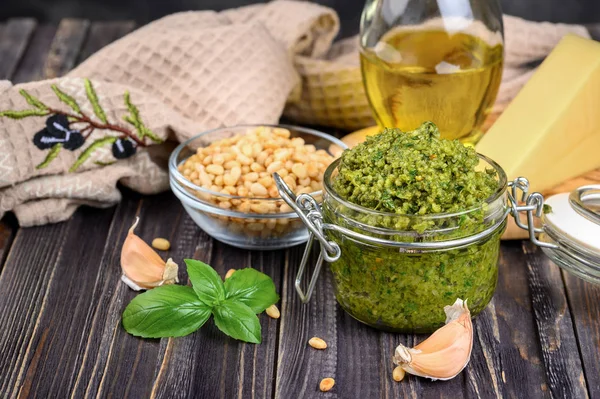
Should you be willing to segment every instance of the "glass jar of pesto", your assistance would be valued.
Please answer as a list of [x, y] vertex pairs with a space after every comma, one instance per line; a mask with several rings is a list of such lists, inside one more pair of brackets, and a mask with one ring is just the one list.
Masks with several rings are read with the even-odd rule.
[[[573, 224], [573, 217], [558, 200], [553, 203], [559, 211], [555, 215], [539, 193], [528, 194], [528, 180], [521, 177], [509, 183], [505, 173], [498, 164], [456, 141], [441, 140], [436, 126], [427, 122], [411, 133], [390, 128], [343, 154], [327, 168], [323, 180], [323, 200], [321, 204], [308, 194], [295, 195], [279, 175], [274, 174], [275, 182], [282, 197], [296, 212], [310, 231], [309, 240], [294, 283], [303, 303], [309, 300], [324, 261], [329, 263], [333, 275], [337, 302], [354, 318], [378, 329], [401, 332], [432, 332], [445, 323], [443, 308], [459, 298], [467, 300], [473, 317], [482, 311], [492, 298], [497, 282], [500, 240], [510, 213], [518, 226], [529, 231], [529, 238], [562, 267], [589, 281], [600, 283], [600, 243], [597, 238], [581, 237], [580, 230], [598, 232], [600, 212], [589, 204], [593, 201], [600, 202], [600, 188], [588, 187], [571, 194], [574, 211], [582, 214], [581, 223]], [[320, 243], [320, 254], [306, 292], [302, 289], [301, 283], [315, 238]], [[541, 218], [543, 227], [536, 227], [535, 217]], [[521, 212], [527, 214], [526, 224], [519, 218]], [[586, 251], [573, 251], [584, 246]]]
[[339, 159], [328, 169], [324, 178], [324, 199], [322, 205], [323, 222], [339, 228], [327, 230], [327, 238], [340, 246], [340, 257], [329, 264], [334, 278], [336, 298], [342, 308], [359, 321], [379, 329], [406, 332], [432, 332], [445, 323], [444, 307], [459, 298], [467, 299], [472, 315], [477, 315], [491, 301], [497, 282], [500, 238], [506, 227], [506, 177], [503, 171], [492, 161], [480, 155], [481, 168], [493, 168], [497, 173], [496, 191], [483, 203], [460, 212], [424, 215], [406, 215], [372, 210], [344, 200], [334, 189], [333, 182], [338, 172]]

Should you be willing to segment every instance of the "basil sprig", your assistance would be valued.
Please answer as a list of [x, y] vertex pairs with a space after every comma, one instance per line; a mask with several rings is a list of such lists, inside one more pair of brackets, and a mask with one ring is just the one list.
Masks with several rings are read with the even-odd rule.
[[192, 286], [168, 285], [155, 288], [139, 295], [132, 300], [123, 312], [122, 323], [126, 331], [133, 335], [148, 338], [176, 337], [188, 335], [203, 326], [212, 314], [217, 327], [227, 335], [235, 339], [252, 343], [261, 343], [261, 326], [257, 315], [279, 300], [274, 284], [270, 277], [252, 268], [237, 270], [224, 283], [214, 269], [201, 261], [186, 259], [187, 270]]

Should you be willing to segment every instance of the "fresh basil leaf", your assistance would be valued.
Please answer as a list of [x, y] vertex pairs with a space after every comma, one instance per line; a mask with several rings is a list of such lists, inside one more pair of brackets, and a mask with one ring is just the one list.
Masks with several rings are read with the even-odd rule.
[[225, 334], [235, 339], [251, 343], [261, 343], [261, 326], [258, 318], [253, 310], [244, 304], [228, 299], [213, 308], [214, 321], [217, 327]]
[[231, 299], [243, 303], [249, 307], [257, 314], [263, 312], [265, 309], [278, 301], [279, 297], [276, 292], [275, 285], [270, 277], [252, 268], [246, 268], [235, 271], [225, 282], [224, 285], [227, 299]]
[[187, 266], [188, 275], [194, 290], [200, 300], [211, 307], [219, 303], [225, 299], [225, 293], [223, 283], [220, 277], [212, 267], [200, 261], [189, 259], [184, 259]]
[[198, 299], [197, 295], [190, 286], [167, 285], [152, 289], [135, 297], [126, 308], [122, 317], [122, 324], [126, 331], [133, 335], [148, 338], [177, 337], [187, 335], [197, 330], [210, 318], [211, 308]]

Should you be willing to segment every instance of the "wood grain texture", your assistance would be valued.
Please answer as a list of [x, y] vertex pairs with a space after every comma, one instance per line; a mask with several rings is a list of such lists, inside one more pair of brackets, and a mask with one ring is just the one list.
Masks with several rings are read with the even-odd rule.
[[600, 398], [600, 286], [586, 282], [562, 270], [563, 278], [565, 282], [569, 307], [571, 313], [579, 347], [582, 359], [583, 369], [590, 398]]
[[15, 84], [32, 81], [40, 80], [44, 78], [44, 65], [48, 56], [54, 38], [57, 30], [57, 25], [43, 24], [37, 26], [31, 37], [30, 42], [16, 71], [12, 80]]
[[70, 19], [63, 19], [60, 23], [50, 49], [44, 68], [44, 77], [49, 79], [62, 76], [74, 67], [88, 31], [90, 23], [86, 20]]
[[[90, 290], [94, 287], [95, 277], [94, 269], [98, 266], [97, 259], [101, 258], [105, 245], [104, 239], [110, 227], [113, 215], [110, 210], [81, 209], [69, 222], [61, 224], [64, 229], [56, 236], [60, 241], [52, 251], [59, 255], [54, 262], [48, 263], [33, 258], [30, 265], [42, 275], [47, 275], [44, 279], [38, 278], [43, 297], [29, 300], [41, 304], [40, 312], [29, 315], [35, 322], [31, 337], [23, 342], [25, 350], [17, 378], [13, 380], [12, 395], [18, 391], [20, 397], [28, 397], [34, 393], [39, 397], [68, 397], [73, 373], [62, 373], [55, 370], [72, 370], [84, 348], [86, 331], [85, 326]], [[12, 250], [16, 253], [22, 253], [29, 250], [18, 240]], [[27, 292], [28, 287], [19, 280], [11, 283]], [[95, 235], [83, 234], [89, 228], [90, 224], [94, 226]], [[23, 229], [19, 232], [24, 236], [30, 236], [29, 229]], [[20, 262], [13, 267], [20, 267]]]
[[[36, 24], [33, 19], [13, 19], [3, 24], [0, 24], [0, 80], [6, 79], [13, 80], [17, 67], [21, 62], [24, 53]], [[6, 215], [0, 222], [0, 272], [2, 271], [8, 252], [18, 229], [18, 223], [13, 215]]]
[[27, 364], [26, 360], [31, 359], [39, 340], [32, 340], [39, 330], [37, 326], [40, 315], [47, 306], [48, 285], [47, 281], [53, 278], [53, 274], [56, 270], [56, 263], [61, 259], [61, 252], [56, 250], [64, 245], [67, 234], [67, 223], [45, 227], [39, 227], [20, 230], [6, 261], [5, 266], [0, 277], [0, 325], [4, 326], [0, 339], [0, 392], [7, 392], [13, 396], [18, 391], [19, 381], [23, 380]]
[[32, 19], [26, 18], [21, 19], [12, 19], [4, 24], [0, 32], [1, 36], [0, 45], [0, 79], [10, 79], [13, 75], [29, 41], [31, 35], [37, 23]]
[[[476, 320], [477, 341], [486, 343], [485, 352], [481, 352], [474, 346], [473, 358], [468, 370], [485, 367], [490, 377], [475, 379], [481, 397], [507, 397], [512, 398], [533, 397], [550, 397], [542, 356], [541, 348], [534, 319], [527, 274], [527, 269], [520, 242], [502, 242], [501, 247], [498, 284], [492, 303]], [[477, 398], [477, 390], [473, 388], [469, 396]], [[483, 370], [478, 376], [486, 376]]]
[[[330, 281], [327, 273], [322, 274], [317, 283], [313, 297], [309, 303], [303, 304], [295, 291], [294, 284], [297, 268], [305, 247], [301, 245], [286, 251], [283, 280], [283, 284], [280, 294], [282, 298], [281, 315], [275, 396], [277, 398], [312, 398], [319, 394], [319, 383], [322, 378], [329, 377], [339, 380], [337, 352], [338, 348], [337, 319], [338, 306], [334, 299], [329, 285]], [[327, 342], [328, 348], [324, 351], [318, 351], [308, 346], [308, 340], [314, 336], [320, 337]], [[323, 397], [337, 398], [343, 386], [338, 383], [334, 388]], [[303, 281], [303, 286], [307, 287], [310, 276], [307, 272]], [[316, 258], [314, 255], [310, 261], [308, 270], [312, 270]]]
[[522, 248], [526, 258], [533, 309], [541, 346], [549, 389], [553, 396], [559, 398], [587, 398], [588, 394], [578, 347], [572, 320], [561, 275], [560, 269], [544, 256], [542, 250], [529, 242], [524, 242]]

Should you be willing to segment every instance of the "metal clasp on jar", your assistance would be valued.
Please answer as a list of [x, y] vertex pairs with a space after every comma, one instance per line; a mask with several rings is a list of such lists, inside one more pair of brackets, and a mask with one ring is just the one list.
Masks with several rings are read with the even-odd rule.
[[[528, 180], [524, 177], [518, 177], [513, 181], [508, 183], [508, 187], [512, 189], [508, 192], [508, 197], [510, 204], [510, 211], [515, 222], [518, 227], [529, 232], [529, 238], [531, 242], [540, 247], [555, 249], [559, 249], [558, 245], [541, 241], [537, 238], [536, 234], [545, 232], [542, 228], [535, 228], [534, 215], [538, 218], [542, 216], [544, 209], [544, 198], [542, 194], [535, 192], [528, 195], [529, 185]], [[525, 212], [527, 216], [527, 225], [523, 224], [519, 215], [520, 212]], [[523, 205], [519, 205], [517, 198], [521, 197], [521, 202], [526, 203]]]

